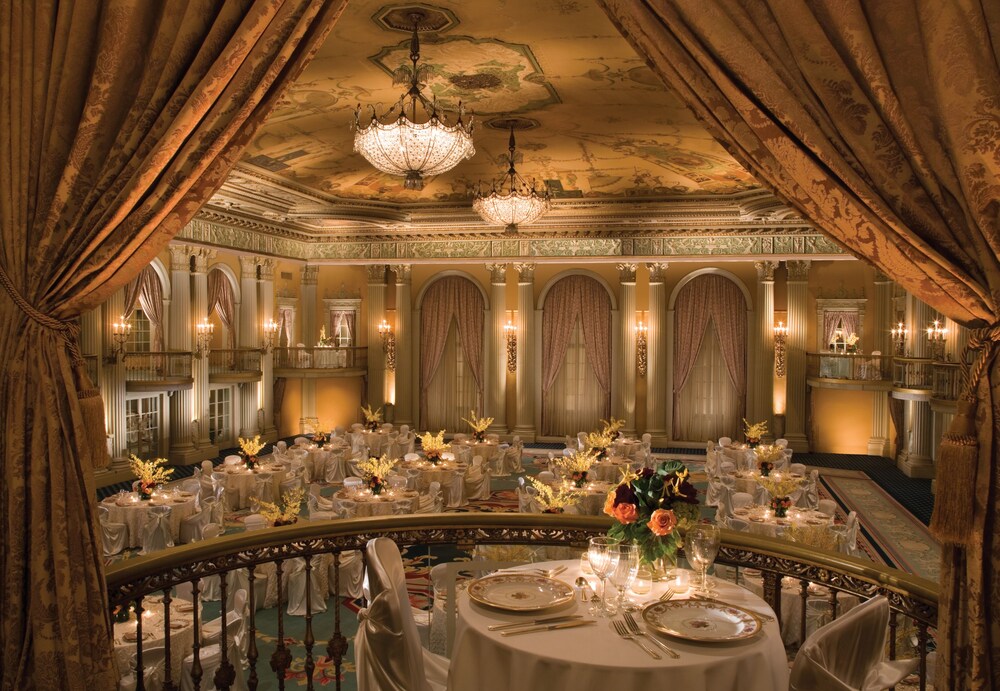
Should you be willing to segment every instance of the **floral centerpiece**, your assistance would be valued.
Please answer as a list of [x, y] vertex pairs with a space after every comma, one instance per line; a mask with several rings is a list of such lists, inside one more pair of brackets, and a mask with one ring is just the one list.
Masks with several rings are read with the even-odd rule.
[[556, 465], [562, 470], [564, 474], [569, 474], [573, 483], [576, 488], [581, 488], [587, 482], [588, 474], [597, 457], [596, 452], [592, 449], [584, 451], [575, 451], [571, 456], [564, 456], [556, 460]]
[[605, 430], [600, 432], [591, 432], [587, 434], [585, 445], [586, 448], [595, 452], [597, 461], [602, 461], [607, 458], [609, 449], [612, 443], [613, 439], [609, 431]]
[[763, 445], [754, 449], [754, 451], [761, 476], [768, 476], [773, 469], [775, 465], [783, 456], [783, 448], [773, 445]]
[[289, 525], [297, 522], [302, 502], [305, 497], [305, 491], [300, 488], [283, 493], [281, 504], [269, 502], [260, 502], [258, 511], [264, 518], [274, 526]]
[[130, 457], [130, 468], [135, 475], [139, 484], [139, 495], [141, 500], [149, 500], [155, 488], [167, 481], [175, 470], [163, 467], [168, 463], [168, 459], [161, 458], [145, 461], [133, 454]]
[[858, 353], [858, 345], [860, 338], [856, 333], [852, 332], [845, 339], [845, 345], [847, 353]]
[[600, 420], [603, 425], [602, 433], [610, 437], [612, 442], [621, 436], [621, 430], [625, 424], [625, 419], [616, 419], [612, 416], [609, 420]]
[[363, 406], [362, 411], [365, 426], [368, 430], [373, 432], [378, 429], [382, 422], [382, 408], [380, 407], [374, 411], [370, 406]]
[[256, 435], [253, 439], [238, 438], [238, 442], [247, 470], [253, 470], [256, 466], [258, 460], [257, 456], [266, 444], [260, 441], [260, 436]]
[[801, 483], [799, 479], [787, 475], [775, 474], [757, 479], [758, 484], [768, 491], [771, 497], [770, 507], [775, 511], [775, 516], [781, 518], [785, 517], [792, 502], [789, 495], [800, 487]]
[[334, 341], [332, 337], [328, 336], [326, 333], [325, 325], [322, 325], [320, 332], [319, 341], [317, 345], [321, 347], [331, 347], [334, 345]]
[[494, 422], [494, 417], [478, 417], [476, 411], [470, 411], [470, 419], [463, 418], [463, 421], [470, 425], [473, 431], [473, 438], [478, 442], [484, 442], [487, 428]]
[[130, 604], [126, 605], [116, 605], [112, 611], [112, 620], [116, 623], [123, 623], [128, 621], [132, 615], [134, 610], [134, 605]]
[[625, 542], [634, 542], [639, 545], [642, 561], [649, 564], [661, 563], [665, 558], [674, 563], [682, 539], [677, 527], [686, 527], [696, 522], [700, 514], [696, 489], [689, 481], [689, 471], [681, 462], [667, 460], [654, 469], [645, 467], [637, 474], [626, 468], [621, 481], [608, 495], [603, 511], [617, 521], [608, 532], [609, 537]]
[[540, 481], [532, 476], [528, 481], [537, 489], [538, 493], [535, 498], [543, 513], [564, 513], [566, 507], [575, 504], [579, 499], [578, 493], [575, 488], [562, 485], [552, 486]]
[[313, 440], [320, 448], [325, 443], [329, 441], [329, 434], [326, 430], [318, 429], [311, 435], [312, 442]]
[[762, 438], [767, 432], [767, 422], [763, 421], [750, 424], [745, 418], [743, 420], [745, 437], [748, 445], [752, 448], [756, 448]]
[[357, 467], [362, 473], [362, 478], [365, 482], [367, 487], [371, 490], [372, 494], [377, 495], [381, 493], [384, 487], [387, 476], [394, 468], [398, 460], [394, 458], [389, 458], [385, 453], [380, 457], [370, 457], [365, 461], [361, 461], [357, 463]]
[[450, 444], [444, 443], [444, 430], [440, 430], [436, 435], [427, 432], [420, 436], [422, 450], [426, 459], [430, 462], [435, 465], [441, 460], [442, 454], [450, 448]]

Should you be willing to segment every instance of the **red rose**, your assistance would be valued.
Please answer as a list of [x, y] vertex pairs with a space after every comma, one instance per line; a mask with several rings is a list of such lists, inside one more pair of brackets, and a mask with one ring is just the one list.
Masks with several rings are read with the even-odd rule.
[[612, 516], [622, 524], [630, 524], [634, 522], [638, 519], [638, 512], [636, 506], [631, 503], [623, 503], [613, 506]]
[[675, 513], [671, 510], [658, 509], [653, 512], [647, 525], [654, 534], [658, 536], [665, 536], [671, 534], [678, 522]]

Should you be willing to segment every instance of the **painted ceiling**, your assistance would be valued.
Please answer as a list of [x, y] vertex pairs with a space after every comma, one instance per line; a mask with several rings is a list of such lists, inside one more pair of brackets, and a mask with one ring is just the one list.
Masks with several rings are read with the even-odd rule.
[[[537, 127], [518, 132], [519, 170], [524, 177], [546, 181], [556, 198], [645, 198], [692, 194], [729, 194], [759, 187], [755, 181], [709, 134], [642, 61], [593, 0], [504, 0], [397, 4], [352, 0], [321, 50], [283, 99], [245, 154], [244, 161], [297, 184], [338, 197], [404, 203], [467, 200], [476, 184], [496, 178], [504, 169], [508, 132], [488, 126], [489, 121], [512, 116], [537, 121]], [[386, 27], [385, 16], [413, 6], [429, 8], [448, 22], [440, 31], [421, 34], [421, 64], [428, 67], [424, 93], [450, 109], [460, 100], [474, 113], [476, 155], [449, 172], [427, 180], [423, 191], [404, 190], [402, 179], [380, 173], [353, 150], [354, 107], [380, 104], [380, 112], [397, 101], [406, 87], [393, 84], [392, 72], [408, 63], [409, 34]]]

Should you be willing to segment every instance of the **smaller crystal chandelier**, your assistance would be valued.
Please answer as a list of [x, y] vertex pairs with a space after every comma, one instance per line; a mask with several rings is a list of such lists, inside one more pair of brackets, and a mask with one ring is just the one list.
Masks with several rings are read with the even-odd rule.
[[493, 183], [489, 194], [483, 194], [481, 187], [477, 192], [473, 201], [473, 208], [488, 224], [505, 226], [505, 233], [515, 234], [519, 225], [533, 223], [550, 208], [550, 195], [547, 187], [537, 190], [533, 181], [529, 184], [515, 169], [515, 154], [516, 146], [514, 128], [511, 127], [508, 150], [509, 167], [505, 175]]
[[[354, 149], [379, 170], [388, 174], [405, 177], [404, 188], [412, 190], [422, 190], [424, 175], [437, 175], [447, 171], [475, 153], [472, 138], [472, 120], [464, 124], [461, 102], [456, 125], [448, 125], [438, 111], [436, 100], [430, 101], [421, 93], [420, 81], [423, 71], [417, 67], [420, 56], [418, 32], [423, 13], [413, 12], [409, 16], [414, 25], [410, 48], [411, 68], [401, 67], [396, 74], [408, 73], [410, 87], [388, 111], [379, 116], [373, 106], [370, 120], [366, 126], [361, 126], [361, 105], [355, 111], [355, 132]], [[417, 103], [430, 115], [425, 123], [417, 123]], [[410, 115], [406, 116], [408, 98]], [[398, 116], [392, 117], [398, 108]]]

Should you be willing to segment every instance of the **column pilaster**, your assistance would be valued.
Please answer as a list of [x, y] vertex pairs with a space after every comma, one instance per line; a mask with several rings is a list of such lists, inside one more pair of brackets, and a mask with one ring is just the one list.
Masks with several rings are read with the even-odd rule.
[[614, 402], [613, 407], [616, 417], [626, 420], [622, 433], [629, 436], [635, 436], [636, 363], [635, 356], [636, 345], [635, 324], [636, 300], [636, 275], [637, 265], [632, 263], [621, 263], [616, 265], [621, 285], [619, 325], [617, 337], [620, 345], [615, 363], [619, 376], [611, 379], [620, 383], [613, 387]]
[[[932, 416], [928, 400], [911, 400], [905, 402], [904, 409], [905, 431], [903, 435], [904, 447], [903, 451], [897, 455], [897, 465], [902, 472], [910, 477], [928, 478], [934, 476], [934, 468], [930, 450], [933, 433]], [[933, 320], [933, 311], [928, 305], [909, 294], [906, 302], [908, 327], [910, 331], [909, 341], [912, 357], [919, 358], [930, 358], [931, 354], [926, 335], [926, 329]]]
[[786, 341], [786, 392], [785, 431], [784, 436], [795, 451], [807, 452], [810, 448], [806, 432], [806, 396], [808, 308], [808, 276], [811, 263], [807, 260], [786, 262], [787, 274], [787, 309], [788, 335]]
[[757, 273], [757, 302], [754, 313], [755, 317], [752, 327], [751, 342], [752, 362], [756, 364], [748, 372], [751, 395], [748, 416], [750, 422], [767, 421], [769, 430], [774, 430], [773, 417], [773, 379], [774, 357], [773, 344], [774, 306], [774, 272], [778, 262], [769, 260], [754, 262]]
[[[318, 332], [316, 327], [317, 301], [318, 266], [311, 266], [307, 265], [302, 267], [300, 288], [301, 302], [301, 311], [299, 339], [307, 347], [314, 347], [318, 340]], [[315, 430], [318, 425], [318, 420], [316, 402], [316, 380], [312, 378], [303, 378], [301, 382], [302, 397], [300, 425], [300, 432]], [[372, 351], [369, 346], [369, 356]]]
[[540, 338], [536, 331], [536, 313], [534, 307], [534, 272], [537, 265], [529, 263], [514, 263], [518, 276], [517, 305], [517, 355], [518, 365], [516, 375], [516, 424], [512, 432], [526, 442], [534, 441], [537, 434], [536, 421], [536, 397], [540, 389], [540, 375], [536, 361], [536, 348], [540, 346]]
[[[877, 269], [874, 277], [875, 296], [873, 314], [874, 319], [873, 338], [873, 350], [881, 353], [883, 358], [893, 355], [893, 345], [891, 340], [890, 329], [895, 323], [893, 308], [894, 285], [892, 279]], [[889, 393], [881, 391], [875, 391], [873, 401], [872, 432], [868, 444], [868, 454], [878, 456], [886, 456], [889, 444]], [[891, 368], [886, 364], [884, 370], [891, 377]], [[882, 363], [888, 363], [887, 358]]]
[[[261, 428], [262, 438], [267, 442], [277, 441], [277, 431], [274, 420], [274, 358], [273, 349], [262, 353], [261, 363], [262, 375], [258, 393], [263, 418]], [[274, 273], [276, 261], [270, 258], [258, 258], [258, 305], [257, 324], [261, 326], [266, 322], [275, 318], [275, 302]], [[276, 334], [274, 346], [277, 339]]]
[[[109, 470], [116, 471], [128, 468], [126, 412], [126, 389], [125, 368], [122, 360], [116, 357], [106, 361], [101, 369], [100, 386], [105, 408], [106, 431], [109, 436], [111, 463]], [[119, 288], [104, 304], [102, 317], [105, 337], [104, 352], [112, 353], [113, 344], [109, 336], [113, 333], [112, 324], [120, 319], [125, 310], [125, 288]]]
[[[166, 349], [172, 351], [191, 352], [191, 333], [194, 321], [191, 317], [191, 294], [190, 252], [192, 248], [181, 245], [171, 245], [169, 249], [171, 257], [171, 299], [166, 338]], [[194, 401], [194, 384], [192, 389], [176, 391], [170, 397], [170, 457], [173, 462], [182, 462], [193, 457], [197, 440], [194, 435], [192, 423], [196, 416]]]
[[367, 308], [368, 336], [368, 404], [374, 409], [385, 405], [385, 384], [386, 380], [385, 357], [381, 344], [381, 338], [378, 328], [380, 322], [386, 315], [386, 264], [368, 265], [368, 304]]
[[[209, 415], [210, 391], [209, 362], [207, 354], [200, 358], [193, 358], [192, 363], [194, 412], [198, 421], [197, 428], [194, 432], [197, 439], [198, 455], [202, 458], [212, 458], [218, 455], [220, 447], [209, 438]], [[193, 248], [191, 254], [194, 258], [189, 280], [191, 293], [189, 314], [182, 322], [182, 327], [186, 334], [186, 341], [190, 351], [192, 342], [192, 334], [196, 324], [207, 318], [209, 313], [207, 282], [208, 265], [216, 257], [216, 251], [208, 248]]]
[[397, 426], [404, 424], [414, 427], [413, 369], [414, 337], [412, 305], [412, 266], [408, 264], [401, 264], [392, 266], [395, 278], [396, 330], [396, 348], [395, 355], [396, 361], [395, 384], [395, 422]]
[[490, 273], [491, 293], [491, 318], [488, 331], [486, 365], [487, 393], [485, 409], [480, 415], [494, 418], [493, 424], [488, 428], [488, 432], [502, 435], [507, 433], [506, 412], [506, 388], [507, 378], [506, 337], [504, 329], [507, 311], [506, 294], [506, 282], [507, 264], [486, 264], [487, 269]]

